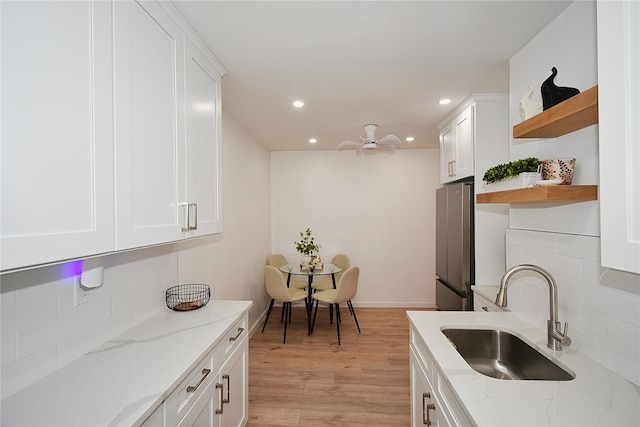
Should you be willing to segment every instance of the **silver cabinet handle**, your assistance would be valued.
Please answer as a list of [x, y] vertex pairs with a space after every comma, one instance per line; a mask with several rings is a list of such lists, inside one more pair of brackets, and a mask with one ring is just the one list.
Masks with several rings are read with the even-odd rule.
[[215, 409], [215, 414], [222, 414], [223, 412], [223, 403], [224, 405], [223, 396], [223, 384], [219, 383], [216, 383], [215, 388], [220, 391], [219, 394], [219, 409]]
[[230, 377], [227, 373], [222, 375], [222, 380], [227, 382], [227, 398], [224, 397], [224, 383], [216, 383], [215, 388], [220, 391], [219, 394], [219, 409], [215, 409], [215, 414], [223, 414], [224, 410], [224, 404], [230, 404]]
[[[182, 232], [186, 232], [194, 230], [197, 230], [197, 203], [193, 202], [184, 202], [180, 205], [186, 207], [186, 217], [185, 226], [181, 230]], [[191, 209], [192, 205], [194, 208], [194, 221], [195, 225], [193, 227], [191, 224]]]
[[194, 386], [188, 386], [187, 389], [187, 393], [190, 393], [195, 392], [205, 379], [211, 372], [211, 370], [206, 368], [202, 370], [202, 376], [199, 382]]
[[230, 403], [230, 375], [226, 374], [223, 374], [222, 376], [222, 380], [225, 381], [226, 381], [227, 386], [226, 395], [228, 397], [224, 398], [223, 396], [222, 400], [222, 403], [225, 404], [226, 402], [226, 404]]
[[423, 393], [422, 397], [423, 415], [423, 425], [425, 425], [430, 426], [432, 423], [430, 419], [430, 415], [429, 412], [430, 410], [434, 410], [436, 409], [435, 404], [431, 403], [432, 404], [426, 404], [426, 399], [430, 399], [431, 398], [431, 394], [427, 392], [428, 393]]
[[233, 342], [234, 341], [238, 339], [240, 335], [244, 332], [244, 328], [238, 328], [237, 333], [235, 336], [231, 337], [229, 337], [229, 341]]

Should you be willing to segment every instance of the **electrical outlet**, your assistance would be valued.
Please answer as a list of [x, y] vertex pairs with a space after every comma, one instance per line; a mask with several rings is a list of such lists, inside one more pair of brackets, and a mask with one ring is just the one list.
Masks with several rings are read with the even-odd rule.
[[74, 289], [74, 306], [81, 305], [90, 302], [94, 300], [94, 290], [92, 289], [83, 288], [80, 284], [80, 276], [76, 276], [75, 284]]

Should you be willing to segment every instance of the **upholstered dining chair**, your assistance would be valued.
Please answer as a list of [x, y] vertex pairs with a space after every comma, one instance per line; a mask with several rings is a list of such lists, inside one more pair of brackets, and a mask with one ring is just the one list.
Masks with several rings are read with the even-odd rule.
[[355, 295], [357, 291], [359, 276], [359, 267], [351, 267], [342, 273], [336, 288], [317, 292], [311, 295], [316, 304], [313, 319], [312, 330], [314, 329], [319, 301], [336, 307], [336, 321], [338, 344], [341, 345], [340, 331], [341, 317], [339, 308], [340, 304], [346, 303], [350, 309], [356, 324], [359, 333], [361, 333], [355, 311], [350, 301]]
[[[288, 264], [288, 262], [285, 256], [276, 252], [269, 257], [269, 265], [273, 266], [279, 269], [282, 266]], [[307, 288], [308, 284], [308, 280], [299, 278], [292, 275], [289, 282], [289, 287], [293, 288], [302, 289]], [[284, 272], [280, 272], [285, 278], [285, 284], [288, 274]]]
[[264, 324], [262, 330], [263, 334], [275, 301], [283, 303], [284, 325], [284, 334], [283, 343], [286, 343], [287, 326], [291, 319], [291, 311], [292, 303], [304, 300], [306, 305], [307, 292], [301, 289], [287, 287], [285, 279], [278, 268], [268, 265], [264, 269], [266, 293], [272, 298], [267, 312]]
[[[344, 254], [337, 254], [332, 258], [330, 263], [342, 269], [342, 271], [335, 274], [335, 283], [337, 284], [342, 274], [346, 270], [350, 267], [350, 259], [348, 255]], [[330, 289], [334, 289], [333, 281], [331, 276], [326, 276], [317, 281], [315, 279], [312, 284], [312, 289], [318, 291], [322, 291]]]

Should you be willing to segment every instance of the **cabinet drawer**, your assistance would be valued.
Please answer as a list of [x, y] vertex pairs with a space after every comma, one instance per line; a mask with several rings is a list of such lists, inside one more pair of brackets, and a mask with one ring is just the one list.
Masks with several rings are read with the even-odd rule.
[[494, 312], [507, 311], [508, 310], [495, 304], [495, 303], [491, 301], [487, 298], [480, 294], [474, 291], [474, 311]]
[[208, 385], [214, 381], [216, 374], [214, 370], [214, 358], [211, 354], [194, 369], [190, 373], [187, 377], [176, 389], [166, 401], [168, 419], [175, 417], [176, 421], [182, 419], [206, 389]]
[[430, 355], [424, 342], [420, 336], [412, 328], [411, 333], [411, 346], [413, 347], [416, 357], [423, 369], [426, 375], [428, 381], [431, 382], [433, 375], [433, 361], [429, 355]]
[[248, 317], [246, 314], [234, 324], [223, 336], [220, 342], [216, 345], [215, 352], [217, 360], [226, 360], [233, 352], [248, 336]]

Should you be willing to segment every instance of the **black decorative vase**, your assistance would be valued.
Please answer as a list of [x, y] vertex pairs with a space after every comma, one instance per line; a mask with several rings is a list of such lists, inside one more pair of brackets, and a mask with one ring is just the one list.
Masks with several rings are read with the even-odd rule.
[[543, 110], [546, 110], [576, 95], [581, 92], [576, 88], [555, 86], [554, 79], [558, 73], [557, 68], [553, 66], [551, 75], [541, 84], [541, 92], [543, 104]]

